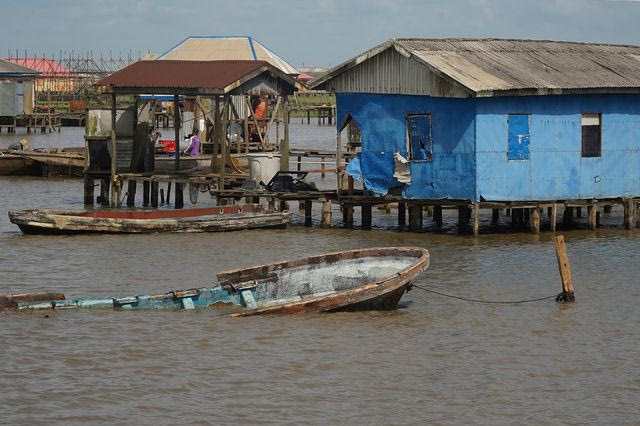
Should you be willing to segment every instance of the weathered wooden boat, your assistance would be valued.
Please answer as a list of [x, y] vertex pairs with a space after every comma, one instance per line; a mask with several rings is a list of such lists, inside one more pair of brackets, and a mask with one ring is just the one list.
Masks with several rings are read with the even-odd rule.
[[41, 148], [33, 150], [12, 150], [0, 152], [0, 175], [21, 175], [38, 176], [55, 175], [82, 176], [82, 172], [84, 165], [84, 155], [83, 148]]
[[247, 268], [227, 271], [217, 275], [220, 286], [231, 294], [241, 293], [246, 310], [232, 315], [243, 316], [263, 314], [289, 314], [303, 312], [316, 312], [350, 310], [383, 310], [395, 308], [402, 296], [407, 290], [411, 281], [429, 266], [429, 252], [422, 248], [412, 248], [394, 247], [363, 249], [337, 252], [291, 261], [279, 262]]
[[25, 175], [33, 175], [41, 173], [41, 168], [30, 159], [15, 154], [11, 151], [2, 150], [4, 151], [0, 151], [0, 176]]
[[330, 253], [292, 261], [279, 262], [223, 272], [217, 275], [219, 283], [216, 287], [179, 290], [161, 294], [117, 297], [65, 299], [64, 295], [59, 293], [20, 294], [0, 297], [0, 308], [27, 309], [109, 308], [132, 309], [190, 309], [210, 307], [233, 306], [238, 308], [227, 315], [244, 316], [264, 314], [288, 314], [306, 312], [320, 312], [393, 309], [410, 286], [411, 281], [429, 266], [429, 252], [422, 248], [372, 248]]
[[8, 213], [10, 221], [18, 226], [26, 234], [67, 234], [90, 233], [145, 233], [168, 232], [214, 232], [264, 228], [285, 227], [290, 217], [289, 212], [266, 212], [261, 205], [247, 204], [243, 205], [193, 209], [167, 210], [132, 210], [116, 209], [73, 211], [43, 210], [15, 210]]

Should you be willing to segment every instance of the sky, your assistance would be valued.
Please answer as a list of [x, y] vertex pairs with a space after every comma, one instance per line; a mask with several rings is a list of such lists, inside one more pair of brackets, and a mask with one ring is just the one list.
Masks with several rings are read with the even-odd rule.
[[0, 28], [0, 58], [18, 50], [21, 56], [27, 51], [28, 56], [59, 55], [60, 51], [126, 56], [131, 52], [136, 59], [139, 53], [162, 53], [190, 35], [250, 35], [295, 66], [334, 66], [392, 37], [479, 37], [544, 39], [640, 45], [640, 0], [452, 0], [446, 1], [424, 0], [253, 0], [217, 1], [213, 0], [0, 0], [4, 16]]

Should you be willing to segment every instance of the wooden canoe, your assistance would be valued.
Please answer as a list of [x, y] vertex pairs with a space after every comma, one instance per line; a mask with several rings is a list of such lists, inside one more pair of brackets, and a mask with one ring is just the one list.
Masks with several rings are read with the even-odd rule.
[[429, 266], [429, 252], [422, 248], [399, 248], [389, 247], [335, 252], [292, 261], [286, 261], [218, 273], [219, 284], [214, 287], [171, 291], [161, 294], [115, 297], [91, 297], [68, 299], [62, 293], [48, 292], [33, 294], [17, 294], [0, 297], [0, 309], [13, 309], [26, 310], [83, 308], [88, 309], [194, 309], [211, 307], [234, 306], [240, 309], [228, 314], [232, 316], [245, 316], [263, 314], [290, 314], [304, 312], [319, 312], [393, 309], [410, 286], [410, 282]]
[[231, 270], [218, 274], [218, 280], [222, 288], [226, 289], [230, 294], [239, 293], [242, 297], [246, 310], [232, 314], [234, 316], [245, 316], [263, 314], [287, 314], [303, 312], [315, 312], [349, 310], [370, 310], [393, 309], [407, 290], [411, 281], [429, 266], [429, 252], [424, 248], [414, 248], [392, 247], [390, 248], [375, 248], [335, 252], [293, 261], [284, 261], [242, 269]]
[[214, 232], [264, 228], [285, 227], [291, 214], [284, 212], [266, 213], [260, 205], [247, 204], [243, 205], [193, 209], [163, 210], [134, 210], [114, 209], [79, 211], [32, 210], [8, 211], [10, 221], [18, 226], [26, 234], [67, 234], [90, 233], [144, 233], [167, 232]]

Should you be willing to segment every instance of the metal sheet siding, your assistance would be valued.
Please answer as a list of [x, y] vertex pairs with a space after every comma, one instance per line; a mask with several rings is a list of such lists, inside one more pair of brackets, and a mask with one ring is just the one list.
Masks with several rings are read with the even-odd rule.
[[[391, 188], [402, 188], [404, 197], [411, 199], [432, 199], [436, 198], [465, 199], [473, 199], [475, 195], [475, 124], [474, 120], [475, 106], [475, 99], [453, 99], [418, 96], [349, 93], [337, 95], [338, 123], [342, 123], [350, 115], [360, 129], [362, 146], [361, 169], [368, 187], [373, 188], [379, 193], [385, 193]], [[406, 114], [432, 113], [432, 129], [433, 159], [429, 161], [412, 161], [410, 165], [411, 183], [403, 186], [393, 176], [394, 171], [393, 154], [397, 152], [406, 157], [407, 153], [406, 128]]]
[[8, 80], [4, 81], [0, 80], [0, 116], [16, 116], [16, 102], [15, 104], [16, 96], [16, 85], [15, 81]]
[[450, 82], [443, 78], [433, 73], [426, 67], [414, 59], [403, 56], [394, 49], [388, 49], [373, 57], [338, 75], [328, 83], [327, 90], [337, 93], [367, 93], [390, 94], [421, 95], [444, 97], [456, 97], [463, 98], [468, 97], [469, 92], [461, 86]]
[[[554, 200], [604, 198], [627, 196], [640, 196], [640, 95], [609, 94], [605, 95], [573, 95], [534, 97], [513, 97], [477, 99], [476, 127], [477, 198], [498, 201]], [[530, 159], [513, 161], [507, 159], [508, 136], [507, 117], [509, 113], [531, 113], [530, 138]], [[581, 153], [581, 116], [582, 112], [602, 112], [602, 156], [594, 158], [582, 158]]]

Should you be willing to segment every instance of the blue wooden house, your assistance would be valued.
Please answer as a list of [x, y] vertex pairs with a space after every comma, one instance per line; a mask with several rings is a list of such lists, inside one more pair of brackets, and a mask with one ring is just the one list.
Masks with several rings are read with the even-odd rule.
[[336, 93], [338, 131], [353, 120], [361, 133], [361, 153], [346, 169], [350, 174], [363, 179], [367, 188], [378, 194], [400, 194], [407, 200], [450, 199], [479, 203], [488, 201], [509, 202], [531, 202], [604, 199], [640, 196], [640, 47], [616, 45], [547, 41], [479, 39], [392, 39], [334, 68], [311, 84], [312, 88]]

